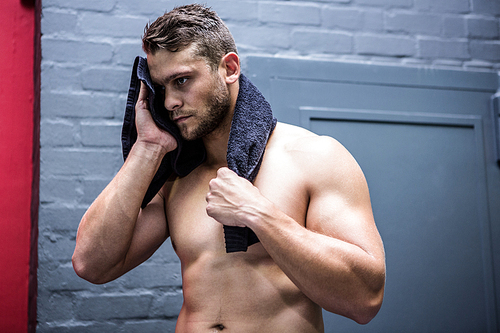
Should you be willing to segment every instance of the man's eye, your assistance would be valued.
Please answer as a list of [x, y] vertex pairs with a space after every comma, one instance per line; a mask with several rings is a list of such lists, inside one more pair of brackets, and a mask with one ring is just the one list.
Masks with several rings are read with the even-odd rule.
[[176, 79], [178, 85], [182, 85], [187, 82], [188, 79], [183, 77], [184, 78], [180, 78]]

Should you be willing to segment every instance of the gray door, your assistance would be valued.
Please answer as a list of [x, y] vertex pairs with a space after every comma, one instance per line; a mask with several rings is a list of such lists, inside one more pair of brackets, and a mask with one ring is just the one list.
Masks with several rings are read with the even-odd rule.
[[499, 277], [500, 174], [496, 161], [490, 99], [498, 87], [498, 78], [496, 74], [445, 70], [431, 70], [334, 62], [260, 57], [246, 58], [247, 74], [270, 101], [278, 120], [307, 128], [318, 134], [332, 136], [341, 142], [355, 157], [365, 173], [370, 190], [375, 218], [385, 245], [387, 265], [387, 277], [384, 303], [377, 317], [365, 327], [348, 319], [324, 312], [326, 332], [496, 332], [498, 314], [496, 305], [495, 276]]

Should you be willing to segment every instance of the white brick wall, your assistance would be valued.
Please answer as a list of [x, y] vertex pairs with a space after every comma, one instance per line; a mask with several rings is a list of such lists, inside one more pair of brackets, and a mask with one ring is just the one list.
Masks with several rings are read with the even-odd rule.
[[[41, 158], [39, 263], [38, 332], [146, 332], [173, 331], [177, 314], [182, 301], [179, 263], [169, 244], [164, 245], [147, 263], [119, 279], [104, 286], [95, 286], [77, 278], [70, 263], [78, 223], [85, 210], [121, 166], [120, 130], [132, 63], [135, 56], [142, 53], [140, 40], [145, 24], [173, 7], [188, 2], [161, 0], [43, 0], [42, 27]], [[272, 1], [206, 0], [226, 22], [234, 35], [243, 61], [249, 53], [327, 58], [352, 61], [393, 63], [402, 66], [452, 67], [458, 70], [496, 71], [500, 69], [500, 45], [499, 36], [500, 0], [334, 0]]]

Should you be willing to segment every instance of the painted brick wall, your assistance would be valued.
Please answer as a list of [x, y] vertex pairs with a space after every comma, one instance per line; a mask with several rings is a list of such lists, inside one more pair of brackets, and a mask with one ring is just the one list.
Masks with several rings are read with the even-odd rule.
[[[120, 131], [132, 62], [135, 56], [141, 54], [140, 39], [145, 24], [183, 1], [152, 0], [90, 0], [82, 1], [60, 0], [44, 0], [42, 24], [41, 162], [40, 207], [38, 332], [173, 332], [176, 318], [182, 302], [180, 265], [170, 245], [166, 244], [147, 262], [114, 282], [99, 286], [89, 284], [76, 276], [70, 262], [74, 246], [77, 226], [85, 210], [121, 166]], [[242, 58], [251, 53], [375, 63], [386, 63], [404, 66], [444, 67], [472, 71], [495, 71], [500, 69], [500, 43], [499, 38], [500, 4], [499, 0], [344, 0], [262, 1], [208, 0], [207, 4], [215, 8], [234, 34]]]

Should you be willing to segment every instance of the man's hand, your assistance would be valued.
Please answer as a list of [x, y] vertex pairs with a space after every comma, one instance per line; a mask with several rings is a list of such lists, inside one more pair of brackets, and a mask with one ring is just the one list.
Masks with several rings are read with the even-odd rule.
[[262, 218], [266, 217], [272, 204], [266, 198], [262, 196], [259, 190], [249, 181], [239, 176], [234, 172], [224, 166], [217, 171], [217, 177], [211, 180], [209, 184], [209, 191], [206, 196], [207, 206], [206, 210], [208, 215], [224, 225], [242, 227], [246, 226], [250, 227], [256, 223]]
[[160, 147], [164, 154], [174, 150], [177, 148], [177, 143], [174, 137], [169, 133], [161, 129], [155, 124], [150, 112], [149, 107], [148, 91], [146, 85], [141, 81], [139, 97], [135, 107], [136, 115], [136, 125], [138, 134], [137, 143], [140, 144], [144, 144], [147, 146], [156, 146]]

